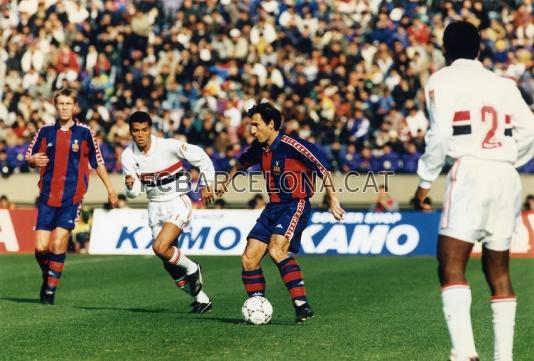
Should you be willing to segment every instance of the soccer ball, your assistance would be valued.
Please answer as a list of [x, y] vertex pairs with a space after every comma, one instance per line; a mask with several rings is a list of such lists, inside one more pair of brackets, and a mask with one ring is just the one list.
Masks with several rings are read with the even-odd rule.
[[253, 296], [246, 300], [242, 307], [242, 312], [244, 321], [257, 325], [267, 324], [271, 321], [273, 310], [271, 303], [265, 298], [261, 296]]

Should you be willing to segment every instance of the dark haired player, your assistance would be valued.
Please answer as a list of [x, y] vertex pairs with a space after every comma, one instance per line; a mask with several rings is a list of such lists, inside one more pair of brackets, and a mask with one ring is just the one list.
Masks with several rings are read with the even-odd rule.
[[26, 159], [30, 166], [40, 168], [38, 214], [36, 228], [36, 238], [35, 257], [41, 268], [42, 282], [40, 293], [40, 299], [43, 304], [53, 305], [56, 291], [63, 270], [68, 241], [80, 213], [81, 204], [88, 186], [89, 167], [94, 168], [108, 191], [108, 201], [115, 207], [118, 202], [117, 196], [109, 179], [99, 147], [90, 128], [76, 120], [73, 116], [76, 100], [76, 94], [72, 89], [65, 88], [55, 92], [54, 101], [58, 117], [54, 124], [42, 126], [34, 137], [26, 153]]
[[[316, 174], [323, 179], [331, 212], [337, 220], [342, 220], [344, 212], [334, 194], [333, 181], [323, 154], [318, 151], [314, 145], [301, 139], [291, 137], [280, 131], [282, 120], [280, 112], [269, 103], [262, 103], [253, 107], [249, 111], [251, 133], [256, 139], [240, 158], [237, 166], [231, 171], [229, 180], [239, 171], [259, 163], [265, 176], [270, 202], [261, 214], [247, 238], [247, 245], [242, 257], [242, 281], [249, 296], [259, 295], [264, 297], [266, 285], [261, 266], [262, 259], [268, 253], [276, 265], [292, 299], [296, 314], [296, 321], [300, 323], [312, 317], [313, 312], [308, 302], [301, 269], [291, 254], [299, 251], [302, 232], [307, 225], [310, 212], [309, 198], [314, 194], [314, 182]], [[218, 188], [218, 194], [222, 195], [227, 188], [222, 183]]]
[[[148, 113], [137, 111], [129, 116], [129, 128], [133, 141], [123, 152], [121, 158], [125, 178], [126, 194], [129, 198], [136, 198], [144, 189], [149, 200], [148, 207], [149, 223], [154, 238], [153, 251], [163, 262], [163, 266], [173, 279], [176, 285], [194, 298], [192, 313], [204, 313], [211, 310], [212, 302], [202, 289], [203, 285], [200, 265], [192, 261], [177, 247], [176, 242], [184, 227], [190, 222], [192, 214], [192, 205], [187, 193], [189, 189], [189, 179], [185, 176], [182, 160], [187, 161], [200, 169], [205, 181], [213, 184], [214, 176], [213, 164], [207, 154], [200, 147], [174, 139], [166, 139], [157, 137], [151, 134], [152, 119]], [[210, 202], [213, 198], [208, 184], [204, 184], [201, 195], [204, 202]]]
[[494, 331], [494, 360], [511, 361], [516, 307], [516, 298], [511, 283], [509, 271], [509, 249], [515, 221], [520, 209], [521, 181], [515, 169], [530, 160], [534, 154], [534, 117], [513, 81], [498, 76], [486, 69], [476, 59], [479, 53], [480, 37], [476, 28], [470, 23], [461, 21], [449, 24], [445, 30], [443, 40], [445, 54], [448, 66], [432, 75], [425, 89], [426, 100], [431, 119], [431, 126], [426, 138], [426, 151], [419, 161], [418, 174], [422, 180], [416, 194], [416, 202], [422, 210], [430, 207], [423, 202], [430, 189], [431, 183], [438, 177], [447, 157], [455, 161], [448, 175], [444, 206], [440, 224], [438, 246], [439, 276], [443, 309], [452, 343], [451, 360], [479, 360], [475, 347], [470, 314], [471, 292], [465, 277], [465, 270], [474, 242], [483, 241], [483, 270], [492, 295], [491, 305]]

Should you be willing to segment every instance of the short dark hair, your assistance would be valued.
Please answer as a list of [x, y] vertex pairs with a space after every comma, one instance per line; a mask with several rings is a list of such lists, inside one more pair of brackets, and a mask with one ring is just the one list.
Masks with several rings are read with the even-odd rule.
[[150, 127], [151, 125], [152, 127], [152, 120], [150, 116], [147, 112], [141, 111], [137, 111], [133, 113], [129, 116], [128, 123], [131, 129], [133, 123], [148, 123]]
[[460, 58], [471, 59], [476, 59], [480, 49], [481, 38], [479, 32], [475, 26], [469, 22], [465, 21], [456, 21], [450, 23], [445, 29], [443, 37], [443, 43], [447, 60], [450, 62]]
[[54, 95], [54, 104], [58, 103], [57, 102], [57, 98], [60, 96], [66, 96], [72, 98], [75, 103], [76, 103], [77, 96], [76, 91], [70, 88], [60, 88]]
[[273, 120], [275, 130], [279, 130], [281, 126], [282, 120], [281, 112], [277, 109], [271, 104], [267, 102], [264, 102], [259, 104], [255, 105], [247, 111], [248, 116], [252, 117], [255, 114], [260, 114], [261, 117], [265, 124], [269, 124]]

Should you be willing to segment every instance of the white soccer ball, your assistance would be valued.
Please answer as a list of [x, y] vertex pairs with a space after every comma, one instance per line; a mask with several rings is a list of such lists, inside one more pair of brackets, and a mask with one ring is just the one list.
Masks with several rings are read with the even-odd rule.
[[267, 324], [271, 321], [273, 310], [271, 303], [264, 297], [260, 296], [253, 296], [246, 300], [242, 307], [242, 312], [244, 321], [257, 325]]

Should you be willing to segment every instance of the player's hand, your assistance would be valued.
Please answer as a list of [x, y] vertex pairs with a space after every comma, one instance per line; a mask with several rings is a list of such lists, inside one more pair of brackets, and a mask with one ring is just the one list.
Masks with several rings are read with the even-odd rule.
[[201, 188], [201, 199], [204, 206], [205, 207], [214, 201], [214, 194], [212, 191], [211, 187], [207, 186]]
[[44, 167], [48, 164], [49, 160], [45, 153], [41, 152], [40, 153], [36, 153], [29, 158], [28, 160], [29, 164], [35, 167]]
[[115, 190], [111, 189], [113, 190], [108, 191], [108, 203], [114, 208], [118, 208], [118, 197], [115, 191]]
[[418, 187], [415, 194], [414, 199], [415, 200], [414, 207], [416, 210], [427, 211], [432, 211], [432, 206], [429, 204], [425, 203], [425, 201], [430, 191], [430, 188], [426, 189], [427, 188]]
[[345, 212], [343, 208], [341, 206], [339, 200], [335, 197], [330, 197], [332, 198], [328, 198], [329, 209], [330, 211], [333, 215], [335, 219], [339, 221], [343, 219], [344, 217]]
[[126, 175], [125, 178], [125, 185], [130, 191], [134, 185], [135, 179], [134, 177], [130, 175]]

